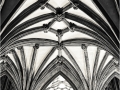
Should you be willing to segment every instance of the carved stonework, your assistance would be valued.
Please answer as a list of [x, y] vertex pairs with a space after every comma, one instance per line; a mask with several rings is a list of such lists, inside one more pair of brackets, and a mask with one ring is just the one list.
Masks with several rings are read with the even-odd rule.
[[63, 20], [65, 18], [64, 14], [56, 14], [55, 16], [55, 20], [59, 22]]
[[35, 44], [35, 46], [32, 46], [34, 47], [32, 48], [39, 49], [39, 44]]
[[46, 34], [48, 31], [49, 25], [47, 24], [43, 24], [43, 29]]
[[71, 32], [74, 32], [75, 31], [75, 27], [76, 25], [75, 24], [70, 22], [69, 25], [70, 23], [70, 25], [71, 30], [70, 28]]
[[81, 47], [84, 51], [85, 50], [87, 49], [87, 46], [84, 44], [82, 44]]

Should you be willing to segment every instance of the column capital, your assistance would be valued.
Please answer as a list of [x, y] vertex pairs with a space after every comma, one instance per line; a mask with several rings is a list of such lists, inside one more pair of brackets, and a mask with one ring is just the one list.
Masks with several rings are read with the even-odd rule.
[[39, 49], [39, 44], [35, 44], [35, 46], [32, 46], [34, 47], [32, 48]]
[[20, 50], [24, 47], [22, 46], [17, 47], [18, 50]]
[[87, 45], [83, 44], [82, 43], [81, 47], [83, 50], [87, 50]]

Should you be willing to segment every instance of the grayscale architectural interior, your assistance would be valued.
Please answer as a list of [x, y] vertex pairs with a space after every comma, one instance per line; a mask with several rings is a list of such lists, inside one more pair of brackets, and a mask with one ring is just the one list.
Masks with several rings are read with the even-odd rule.
[[120, 13], [119, 4], [119, 0], [0, 0], [1, 20], [1, 29], [0, 34], [1, 38], [0, 43], [1, 44], [0, 51], [0, 86], [1, 90], [120, 90], [120, 58], [119, 50], [120, 52], [119, 44], [120, 46], [119, 32], [119, 19]]

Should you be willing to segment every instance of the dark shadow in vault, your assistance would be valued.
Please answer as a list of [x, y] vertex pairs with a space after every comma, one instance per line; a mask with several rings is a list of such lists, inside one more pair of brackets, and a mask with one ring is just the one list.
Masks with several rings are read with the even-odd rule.
[[14, 86], [13, 86], [11, 81], [10, 81], [6, 75], [5, 75], [1, 77], [0, 80], [1, 84], [0, 85], [1, 90], [15, 90]]
[[106, 90], [120, 90], [120, 85], [119, 87], [120, 83], [120, 80], [118, 78], [114, 77], [109, 83], [105, 89]]

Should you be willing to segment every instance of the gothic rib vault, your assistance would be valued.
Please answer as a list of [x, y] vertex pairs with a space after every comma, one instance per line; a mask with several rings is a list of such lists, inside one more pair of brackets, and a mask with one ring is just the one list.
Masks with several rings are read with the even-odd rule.
[[[1, 86], [2, 90], [63, 90], [120, 90], [119, 82], [120, 84], [120, 72], [119, 47], [120, 43], [119, 38], [119, 32], [118, 28], [114, 24], [114, 22], [110, 23], [108, 18], [104, 12], [98, 7], [95, 0], [88, 0], [90, 1], [84, 0], [17, 0], [22, 2], [21, 3], [10, 17], [10, 19], [6, 22], [4, 26], [1, 25], [2, 28], [1, 33], [0, 62], [0, 74]], [[4, 9], [4, 5], [7, 0], [2, 0], [4, 3], [1, 2], [1, 10]], [[116, 11], [119, 17], [119, 9], [116, 7]], [[115, 0], [115, 5], [119, 5], [116, 0]]]

